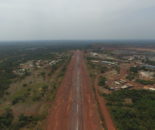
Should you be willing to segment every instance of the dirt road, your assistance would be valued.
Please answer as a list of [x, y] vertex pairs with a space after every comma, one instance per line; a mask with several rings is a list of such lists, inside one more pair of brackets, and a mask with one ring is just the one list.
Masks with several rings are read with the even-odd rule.
[[63, 81], [57, 92], [55, 101], [51, 109], [50, 114], [48, 119], [47, 130], [103, 130], [103, 128], [99, 115], [93, 91], [90, 85], [89, 77], [86, 68], [82, 52], [78, 51], [75, 51], [73, 56], [69, 65]]

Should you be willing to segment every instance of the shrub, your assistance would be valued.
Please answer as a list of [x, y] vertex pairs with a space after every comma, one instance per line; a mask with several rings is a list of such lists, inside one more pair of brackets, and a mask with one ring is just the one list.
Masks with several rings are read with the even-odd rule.
[[106, 82], [106, 78], [105, 77], [101, 77], [100, 76], [98, 85], [101, 86], [105, 86]]
[[18, 117], [18, 122], [16, 124], [16, 128], [18, 128], [18, 129], [26, 126], [32, 124], [30, 125], [34, 125], [38, 122], [36, 121], [42, 120], [45, 118], [42, 116], [29, 116], [22, 114]]
[[150, 80], [145, 80], [137, 79], [136, 81], [144, 85], [153, 85], [155, 82]]
[[24, 102], [25, 100], [23, 96], [18, 96], [20, 97], [15, 97], [12, 101], [12, 105], [14, 105], [20, 102]]
[[0, 128], [6, 130], [6, 127], [7, 129], [9, 125], [10, 127], [14, 118], [13, 114], [11, 109], [8, 109], [4, 112], [6, 113], [3, 113], [0, 117]]
[[26, 82], [24, 85], [23, 83], [23, 87], [26, 87], [27, 86]]

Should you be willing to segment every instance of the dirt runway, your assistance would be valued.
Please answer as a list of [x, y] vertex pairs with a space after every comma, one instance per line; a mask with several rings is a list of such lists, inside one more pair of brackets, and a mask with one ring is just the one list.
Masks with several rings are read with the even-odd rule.
[[50, 114], [48, 119], [47, 130], [103, 130], [103, 128], [97, 108], [97, 107], [93, 90], [90, 84], [89, 76], [86, 70], [86, 67], [83, 55], [84, 54], [80, 51], [75, 51], [72, 57], [70, 64], [69, 64], [63, 81], [61, 85], [58, 89], [55, 100], [50, 111]]

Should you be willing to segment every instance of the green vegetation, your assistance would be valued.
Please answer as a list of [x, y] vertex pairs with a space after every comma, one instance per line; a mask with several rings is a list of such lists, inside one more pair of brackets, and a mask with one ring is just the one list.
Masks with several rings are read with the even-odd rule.
[[126, 79], [130, 80], [134, 80], [137, 75], [138, 74], [133, 73], [129, 73], [126, 77]]
[[101, 86], [105, 86], [106, 84], [106, 78], [101, 76], [99, 79], [99, 81], [98, 85]]
[[90, 75], [91, 77], [95, 77], [95, 75], [102, 73], [104, 73], [108, 71], [108, 67], [100, 63], [94, 63], [90, 60], [100, 60], [100, 59], [92, 57], [87, 57], [86, 60], [87, 58], [87, 63], [88, 67], [91, 71], [90, 70]]
[[155, 66], [153, 65], [155, 65], [155, 61], [153, 61], [147, 58], [148, 59], [144, 62], [147, 64]]
[[0, 129], [3, 130], [7, 130], [9, 126], [10, 129], [11, 127], [10, 126], [12, 125], [13, 119], [14, 117], [11, 109], [6, 109], [4, 113], [0, 116]]
[[8, 89], [11, 82], [11, 79], [15, 78], [17, 76], [12, 73], [12, 67], [11, 66], [12, 62], [11, 64], [8, 60], [7, 62], [0, 63], [0, 96], [3, 96], [5, 94], [5, 90]]
[[134, 80], [138, 74], [138, 71], [144, 69], [140, 67], [130, 67], [129, 72], [129, 73], [126, 77], [126, 79], [130, 80]]
[[130, 72], [137, 73], [138, 73], [139, 69], [138, 67], [130, 67]]
[[[14, 79], [19, 78], [19, 77], [13, 73], [14, 72], [12, 71], [17, 69], [19, 64], [24, 63], [31, 60], [51, 60], [57, 58], [62, 58], [63, 59], [67, 56], [63, 55], [64, 51], [71, 49], [75, 47], [70, 47], [66, 46], [66, 47], [59, 45], [52, 45], [48, 43], [49, 44], [43, 45], [39, 44], [39, 42], [36, 46], [36, 43], [30, 44], [25, 44], [23, 43], [22, 47], [20, 44], [8, 45], [0, 45], [0, 94], [1, 98], [5, 93], [5, 91], [8, 89], [11, 82], [14, 82]], [[24, 73], [26, 74], [21, 77], [20, 78], [23, 79], [31, 74], [30, 72], [26, 72]], [[57, 68], [55, 66], [55, 69], [54, 70]], [[56, 66], [58, 65], [54, 65]], [[54, 66], [53, 67], [54, 69]]]
[[100, 71], [102, 73], [104, 73], [109, 69], [105, 66], [101, 66]]
[[[37, 80], [37, 83], [33, 82], [32, 81], [30, 85], [29, 82], [28, 82], [21, 84], [21, 85], [15, 92], [14, 90], [10, 93], [7, 96], [7, 101], [11, 101], [11, 104], [8, 106], [15, 108], [19, 106], [23, 108], [22, 105], [26, 107], [24, 109], [30, 110], [31, 112], [31, 107], [36, 109], [35, 106], [35, 105], [40, 104], [37, 111], [34, 111], [38, 113], [39, 114], [33, 115], [26, 115], [24, 114], [24, 110], [21, 110], [20, 115], [18, 118], [12, 111], [9, 114], [8, 112], [3, 114], [0, 113], [0, 128], [3, 130], [20, 130], [21, 128], [32, 129], [34, 126], [34, 128], [38, 128], [38, 123], [41, 122], [46, 119], [48, 113], [48, 109], [50, 106], [49, 102], [50, 102], [54, 99], [57, 86], [58, 87], [60, 83], [60, 82], [64, 75], [68, 61], [67, 62], [65, 61], [61, 66], [60, 71], [58, 72], [55, 71], [57, 74], [54, 75], [52, 81], [46, 83], [42, 81], [43, 82], [38, 82]], [[5, 100], [1, 100], [1, 102], [5, 102]], [[2, 103], [1, 107], [3, 105]], [[3, 108], [0, 109], [3, 110]]]
[[[62, 80], [71, 56], [70, 52], [65, 52], [64, 49], [59, 50], [52, 47], [36, 47], [32, 48], [32, 46], [18, 49], [18, 46], [12, 48], [6, 49], [0, 51], [0, 97], [1, 95], [0, 104], [0, 130], [17, 130], [24, 129], [28, 130], [33, 129], [42, 129], [38, 126], [41, 126], [43, 122], [47, 117], [48, 111], [55, 96], [56, 90], [60, 84]], [[35, 67], [35, 68], [31, 70], [26, 70], [22, 75], [14, 74], [15, 70], [19, 70], [21, 68], [18, 66], [32, 60], [33, 61], [39, 60], [47, 62], [47, 64], [51, 61], [56, 61], [56, 63], [52, 65], [47, 65], [47, 67], [42, 66], [39, 68]], [[27, 114], [28, 111], [31, 114]]]
[[25, 126], [30, 128], [31, 127], [36, 125], [38, 121], [40, 121], [44, 119], [44, 117], [39, 115], [28, 116], [23, 114], [21, 114], [15, 121], [14, 118], [13, 113], [11, 109], [6, 109], [4, 113], [0, 116], [0, 129], [3, 130], [19, 130], [24, 127], [25, 127]]
[[89, 57], [91, 56], [87, 57], [88, 62], [89, 61], [94, 60], [100, 60], [100, 58], [96, 57]]
[[138, 67], [130, 67], [129, 73], [127, 77], [125, 77], [129, 80], [134, 80], [135, 78], [138, 74], [138, 71], [141, 69]]
[[138, 72], [141, 70], [145, 70], [146, 71], [148, 70], [144, 67], [130, 67], [129, 73], [126, 78], [129, 80], [134, 80], [135, 79], [137, 80], [135, 81], [144, 85], [153, 85], [155, 82], [155, 81], [148, 80], [136, 79], [137, 78], [138, 78]]
[[144, 85], [151, 85], [155, 84], [155, 81], [148, 80], [144, 80], [138, 79], [135, 81], [138, 82]]
[[33, 126], [36, 125], [37, 122], [43, 119], [42, 118], [41, 116], [29, 116], [22, 114], [18, 117], [18, 121], [14, 124], [13, 125], [14, 129], [19, 130], [21, 128], [26, 127], [24, 126], [31, 127]]
[[118, 90], [120, 91], [116, 91], [109, 95], [103, 95], [107, 100], [107, 104], [111, 112], [113, 118], [115, 122], [118, 129], [119, 130], [154, 130], [155, 128], [155, 105], [155, 92], [151, 91], [143, 90]]

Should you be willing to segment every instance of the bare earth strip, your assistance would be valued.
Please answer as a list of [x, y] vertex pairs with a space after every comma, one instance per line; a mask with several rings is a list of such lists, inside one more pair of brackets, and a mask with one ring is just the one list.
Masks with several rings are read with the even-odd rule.
[[99, 92], [98, 89], [100, 86], [98, 86], [98, 79], [99, 75], [95, 80], [95, 87], [96, 95], [99, 107], [101, 114], [101, 115], [104, 119], [104, 123], [106, 128], [109, 130], [116, 130], [116, 127], [113, 121], [109, 111], [106, 105], [106, 101], [102, 96], [101, 97]]
[[50, 114], [48, 119], [47, 130], [103, 130], [103, 127], [99, 116], [95, 99], [93, 90], [92, 89], [90, 85], [89, 77], [87, 72], [82, 52], [78, 51], [75, 51], [73, 56], [69, 65], [63, 81], [57, 92], [56, 98], [52, 108], [51, 109]]

